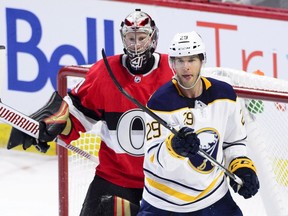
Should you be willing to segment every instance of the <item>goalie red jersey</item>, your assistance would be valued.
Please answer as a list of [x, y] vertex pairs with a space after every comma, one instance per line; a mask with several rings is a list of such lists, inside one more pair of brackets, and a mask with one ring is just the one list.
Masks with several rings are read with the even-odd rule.
[[[101, 141], [101, 145], [99, 153], [99, 159], [100, 163], [96, 169], [96, 174], [101, 177], [119, 186], [133, 188], [143, 188], [144, 184], [143, 165], [143, 160], [144, 152], [143, 148], [145, 132], [144, 117], [144, 112], [141, 110], [121, 93], [113, 82], [104, 64], [104, 60], [100, 60], [92, 66], [84, 81], [78, 84], [65, 98], [66, 102], [69, 104], [70, 116], [73, 125], [73, 129], [68, 136], [60, 136], [67, 144], [79, 137], [78, 131], [90, 131], [96, 122], [102, 122], [100, 131]], [[116, 78], [125, 91], [144, 105], [152, 94], [157, 89], [171, 78], [174, 75], [168, 65], [167, 55], [153, 53], [155, 60], [152, 68], [148, 73], [135, 75], [129, 72], [125, 65], [126, 55], [117, 55], [112, 57], [108, 57], [108, 61]], [[123, 64], [118, 64], [120, 60]]]

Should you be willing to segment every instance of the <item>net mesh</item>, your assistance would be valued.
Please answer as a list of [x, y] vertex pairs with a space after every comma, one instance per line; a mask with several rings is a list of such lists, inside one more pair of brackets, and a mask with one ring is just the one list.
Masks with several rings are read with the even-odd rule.
[[[81, 210], [82, 204], [84, 201], [89, 185], [92, 181], [94, 177], [95, 173], [95, 169], [97, 165], [96, 163], [74, 152], [70, 151], [69, 154], [69, 197], [70, 215], [79, 215]], [[98, 153], [100, 148], [101, 139], [99, 135], [97, 135], [97, 126], [95, 126], [94, 129], [89, 132], [80, 134], [80, 138], [72, 142], [71, 144], [85, 151], [91, 155], [98, 157]]]
[[[288, 211], [285, 203], [288, 199], [288, 144], [287, 146], [288, 137], [285, 132], [287, 129], [288, 112], [286, 110], [287, 103], [277, 102], [277, 95], [269, 101], [260, 98], [255, 99], [252, 92], [248, 93], [242, 100], [242, 107], [244, 111], [248, 137], [248, 147], [249, 155], [253, 160], [257, 168], [261, 188], [260, 189], [261, 196], [267, 215], [288, 215]], [[264, 76], [261, 76], [237, 70], [221, 68], [208, 68], [202, 74], [225, 81], [235, 86], [251, 89], [261, 90], [267, 93], [283, 93], [286, 97], [288, 102], [288, 82], [286, 81]], [[253, 96], [253, 99], [249, 98]]]

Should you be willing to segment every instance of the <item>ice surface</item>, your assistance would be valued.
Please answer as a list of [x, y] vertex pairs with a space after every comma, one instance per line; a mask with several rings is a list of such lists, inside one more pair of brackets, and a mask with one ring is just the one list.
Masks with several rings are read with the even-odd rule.
[[[14, 151], [12, 150], [0, 149], [0, 216], [58, 216], [58, 170], [57, 157], [55, 156], [40, 155], [33, 153]], [[244, 216], [266, 216], [260, 196], [256, 195], [254, 198], [245, 200], [245, 199], [232, 192], [233, 197], [242, 209]]]
[[38, 155], [38, 154], [4, 149], [0, 149], [0, 216], [58, 216], [58, 188], [57, 157], [55, 156]]

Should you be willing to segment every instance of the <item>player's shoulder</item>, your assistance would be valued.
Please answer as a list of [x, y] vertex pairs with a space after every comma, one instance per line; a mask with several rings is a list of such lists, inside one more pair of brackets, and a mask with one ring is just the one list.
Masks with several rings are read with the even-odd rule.
[[233, 88], [228, 82], [222, 81], [222, 80], [209, 77], [202, 77], [204, 80], [205, 82], [205, 79], [209, 81], [208, 82], [212, 83], [210, 85], [215, 88], [219, 88], [228, 90], [230, 90], [228, 91], [233, 90]]
[[165, 110], [167, 107], [167, 103], [172, 101], [176, 101], [172, 98], [177, 97], [178, 97], [177, 92], [176, 90], [175, 92], [175, 87], [172, 80], [170, 80], [160, 87], [154, 92], [150, 98], [147, 103], [147, 105], [150, 109], [157, 110]]
[[[123, 55], [124, 54], [117, 54], [119, 55], [108, 56], [107, 59], [109, 63], [110, 66], [114, 66], [116, 64], [121, 64], [121, 59]], [[104, 61], [105, 60], [101, 59], [97, 61], [91, 66], [91, 67], [89, 71], [90, 72], [96, 71], [100, 69], [98, 68], [104, 68], [102, 67], [106, 68], [105, 65]]]
[[[92, 65], [87, 73], [87, 76], [91, 76], [95, 78], [100, 76], [102, 79], [105, 74], [109, 74], [107, 72], [107, 70], [103, 59], [101, 59], [97, 61]], [[123, 55], [112, 55], [114, 56], [109, 56], [107, 57], [107, 61], [108, 61], [111, 68], [116, 71], [118, 69], [117, 67], [121, 66], [121, 56]]]
[[237, 96], [232, 86], [228, 83], [214, 78], [206, 77], [202, 77], [205, 87], [205, 90], [211, 95], [213, 95], [213, 99], [229, 99], [235, 101]]
[[164, 63], [164, 65], [167, 61], [168, 63], [168, 54], [161, 53], [157, 52], [154, 52], [153, 55], [157, 63], [157, 61], [160, 63]]

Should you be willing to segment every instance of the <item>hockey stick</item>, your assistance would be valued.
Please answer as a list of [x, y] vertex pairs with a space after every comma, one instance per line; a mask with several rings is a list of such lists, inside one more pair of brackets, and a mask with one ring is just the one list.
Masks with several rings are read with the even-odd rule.
[[[39, 138], [39, 122], [38, 122], [30, 117], [25, 115], [1, 102], [1, 99], [0, 102], [0, 121], [6, 123], [30, 136], [31, 136], [37, 139]], [[96, 157], [72, 145], [68, 145], [62, 141], [60, 142], [56, 142], [57, 144], [82, 156], [98, 164], [100, 160]]]
[[[114, 83], [122, 94], [124, 95], [132, 102], [157, 121], [162, 125], [172, 132], [173, 134], [177, 135], [178, 131], [157, 115], [149, 109], [134, 98], [126, 91], [122, 87], [117, 80], [114, 75], [107, 59], [104, 49], [102, 49], [102, 56], [106, 67], [108, 72]], [[220, 168], [239, 185], [238, 189], [238, 191], [243, 184], [243, 181], [236, 175], [231, 172], [211, 156], [205, 152], [205, 151], [200, 148], [199, 149], [198, 154], [210, 161], [212, 163]]]

